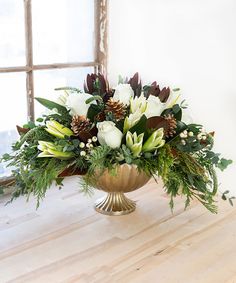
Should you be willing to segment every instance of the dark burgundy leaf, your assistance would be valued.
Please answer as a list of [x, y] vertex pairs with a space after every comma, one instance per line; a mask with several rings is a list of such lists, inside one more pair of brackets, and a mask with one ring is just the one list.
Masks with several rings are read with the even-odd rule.
[[156, 82], [153, 82], [151, 85], [149, 90], [147, 94], [147, 99], [150, 95], [157, 96], [155, 97], [159, 96], [160, 92], [160, 89]]
[[20, 136], [21, 135], [27, 133], [30, 129], [19, 127], [21, 126], [16, 125], [17, 130]]
[[164, 87], [160, 92], [159, 94], [159, 98], [162, 103], [164, 103], [168, 100], [170, 93], [170, 88], [168, 87], [169, 88]]

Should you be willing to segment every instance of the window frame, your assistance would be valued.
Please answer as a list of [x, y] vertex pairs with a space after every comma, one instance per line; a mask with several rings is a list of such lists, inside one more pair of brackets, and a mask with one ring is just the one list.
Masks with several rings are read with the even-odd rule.
[[[27, 108], [27, 121], [35, 121], [34, 104], [34, 71], [39, 70], [45, 70], [60, 69], [84, 67], [94, 67], [94, 73], [102, 72], [105, 76], [107, 73], [107, 64], [108, 42], [108, 0], [94, 0], [94, 38], [95, 42], [94, 47], [94, 61], [86, 62], [72, 62], [70, 63], [62, 62], [50, 64], [34, 64], [33, 59], [33, 43], [32, 20], [32, 0], [21, 0], [24, 1], [24, 13], [25, 35], [25, 53], [26, 63], [24, 66], [20, 66], [0, 67], [0, 73], [25, 72], [26, 74], [26, 86]], [[0, 185], [6, 185], [7, 183], [12, 181], [12, 177], [2, 177], [0, 180]]]

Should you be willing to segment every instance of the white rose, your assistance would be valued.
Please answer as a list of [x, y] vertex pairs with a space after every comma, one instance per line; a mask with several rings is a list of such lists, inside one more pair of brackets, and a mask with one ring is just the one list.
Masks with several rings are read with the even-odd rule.
[[120, 84], [115, 88], [115, 92], [113, 97], [114, 101], [119, 101], [123, 103], [125, 105], [129, 105], [131, 97], [134, 97], [134, 92], [130, 85], [131, 84]]
[[92, 97], [92, 95], [87, 93], [70, 93], [67, 98], [65, 105], [70, 109], [70, 113], [73, 117], [73, 115], [85, 116], [86, 118], [88, 110], [91, 104], [96, 104], [96, 102], [95, 101], [89, 102], [91, 103], [86, 104], [86, 100]]
[[114, 122], [110, 121], [105, 121], [103, 122], [97, 123], [98, 133], [97, 138], [98, 136], [98, 140], [101, 145], [107, 145], [112, 148], [116, 148], [120, 147], [122, 138], [123, 136], [122, 132], [116, 127]]
[[162, 103], [158, 97], [152, 95], [151, 94], [147, 100], [147, 108], [144, 114], [145, 114], [147, 118], [153, 117], [156, 116], [160, 116], [164, 109], [165, 105], [165, 103]]

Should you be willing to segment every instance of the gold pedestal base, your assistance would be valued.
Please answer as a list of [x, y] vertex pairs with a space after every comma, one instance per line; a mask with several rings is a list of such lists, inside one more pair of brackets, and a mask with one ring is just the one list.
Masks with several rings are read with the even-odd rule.
[[134, 211], [136, 207], [136, 203], [125, 196], [123, 192], [109, 192], [106, 196], [102, 198], [97, 200], [94, 207], [97, 212], [107, 215], [112, 215], [116, 216], [128, 214]]

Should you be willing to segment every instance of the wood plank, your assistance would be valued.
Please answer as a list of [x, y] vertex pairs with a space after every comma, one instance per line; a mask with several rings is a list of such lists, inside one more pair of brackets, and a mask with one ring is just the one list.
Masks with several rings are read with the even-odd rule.
[[98, 283], [115, 282], [150, 282], [175, 283], [179, 282], [230, 283], [236, 282], [236, 240], [236, 209], [223, 202], [219, 202], [220, 208], [219, 214], [215, 215], [211, 214], [195, 202], [186, 212], [183, 208], [183, 199], [177, 198], [174, 214], [170, 212], [168, 205], [169, 200], [160, 185], [150, 182], [141, 189], [129, 194], [130, 198], [137, 201], [137, 208], [135, 212], [129, 215], [118, 217], [111, 217], [99, 214], [93, 210], [94, 200], [104, 194], [100, 191], [96, 191], [95, 195], [91, 198], [84, 197], [78, 190], [78, 181], [74, 178], [69, 178], [62, 190], [50, 189], [41, 207], [35, 212], [35, 202], [26, 203], [22, 197], [12, 204], [4, 207], [4, 201], [0, 201], [0, 234], [1, 238], [0, 247], [0, 282], [7, 283], [13, 282], [17, 283], [51, 283], [94, 282]]

